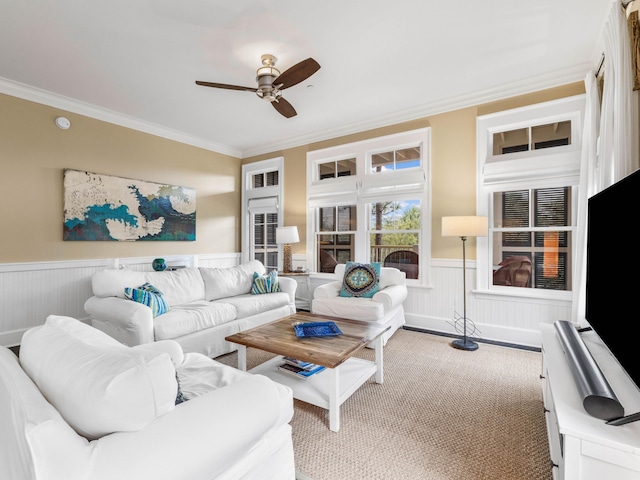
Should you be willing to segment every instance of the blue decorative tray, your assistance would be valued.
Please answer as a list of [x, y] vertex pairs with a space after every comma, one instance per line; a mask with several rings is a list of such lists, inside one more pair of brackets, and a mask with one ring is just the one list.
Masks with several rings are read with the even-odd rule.
[[342, 335], [342, 332], [334, 322], [311, 322], [309, 323], [302, 323], [294, 324], [294, 329], [297, 337], [321, 337]]

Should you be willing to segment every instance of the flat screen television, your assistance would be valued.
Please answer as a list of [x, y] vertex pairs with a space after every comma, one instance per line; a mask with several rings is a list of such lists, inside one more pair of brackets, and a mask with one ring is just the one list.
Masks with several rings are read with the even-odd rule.
[[638, 388], [640, 388], [640, 364], [639, 345], [636, 339], [640, 331], [640, 264], [636, 266], [636, 260], [640, 260], [634, 253], [636, 249], [635, 224], [640, 218], [640, 170], [638, 170], [591, 197], [588, 202], [587, 259], [586, 270], [586, 318], [590, 325]]

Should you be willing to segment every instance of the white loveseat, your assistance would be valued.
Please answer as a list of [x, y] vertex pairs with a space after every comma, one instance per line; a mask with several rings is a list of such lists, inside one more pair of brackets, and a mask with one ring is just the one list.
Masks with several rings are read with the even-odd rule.
[[[295, 479], [295, 471], [290, 421], [293, 414], [293, 400], [291, 390], [262, 376], [242, 372], [197, 353], [184, 354], [176, 342], [165, 341], [134, 347], [126, 347], [95, 328], [69, 317], [49, 316], [44, 325], [30, 329], [24, 334], [18, 357], [6, 347], [0, 347], [0, 478], [4, 480], [130, 480]], [[177, 404], [178, 385], [188, 400]]]
[[314, 297], [312, 301], [312, 313], [351, 319], [382, 327], [390, 327], [383, 335], [383, 342], [385, 346], [388, 340], [398, 328], [405, 324], [405, 320], [403, 303], [407, 296], [406, 277], [404, 272], [392, 267], [380, 267], [379, 290], [371, 298], [357, 297], [344, 297], [340, 296], [346, 264], [336, 264], [334, 274], [335, 280], [317, 287], [314, 291]]
[[[236, 350], [238, 346], [224, 340], [226, 336], [296, 313], [295, 294], [297, 283], [292, 278], [278, 277], [280, 292], [251, 295], [254, 271], [264, 276], [266, 267], [259, 261], [253, 260], [237, 266], [225, 268], [190, 267], [174, 271], [144, 272], [111, 269], [98, 272], [92, 276], [93, 296], [85, 302], [85, 310], [89, 315], [92, 325], [126, 345], [132, 346], [170, 339], [177, 341], [185, 352], [196, 352], [215, 357]], [[154, 318], [150, 307], [125, 298], [125, 288], [136, 288], [148, 282], [161, 291], [169, 306], [169, 311]]]

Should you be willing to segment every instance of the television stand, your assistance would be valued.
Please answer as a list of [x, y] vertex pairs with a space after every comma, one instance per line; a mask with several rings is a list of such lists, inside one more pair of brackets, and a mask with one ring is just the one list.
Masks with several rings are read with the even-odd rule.
[[[619, 426], [607, 425], [606, 421], [593, 417], [585, 410], [555, 328], [553, 324], [540, 325], [542, 336], [542, 384], [545, 415], [554, 480], [600, 480], [604, 479], [635, 480], [640, 479], [640, 422], [626, 424]], [[640, 393], [594, 332], [584, 332], [581, 336], [595, 361], [623, 406], [630, 411], [640, 411]]]

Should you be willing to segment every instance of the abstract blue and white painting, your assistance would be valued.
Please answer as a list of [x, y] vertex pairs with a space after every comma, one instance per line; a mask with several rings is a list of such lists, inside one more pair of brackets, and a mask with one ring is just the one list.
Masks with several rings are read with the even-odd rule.
[[77, 241], [194, 241], [196, 222], [196, 191], [192, 188], [150, 182], [68, 169], [64, 169], [64, 240]]

